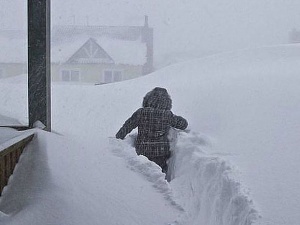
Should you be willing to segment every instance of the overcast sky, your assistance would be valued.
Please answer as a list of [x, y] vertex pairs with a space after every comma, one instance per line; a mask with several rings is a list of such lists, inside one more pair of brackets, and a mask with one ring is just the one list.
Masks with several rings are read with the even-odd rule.
[[[155, 36], [155, 50], [159, 52], [164, 53], [179, 51], [199, 51], [204, 50], [225, 51], [256, 46], [279, 44], [283, 44], [288, 42], [288, 33], [292, 28], [296, 28], [300, 30], [300, 0], [182, 0], [62, 0], [51, 0], [52, 6], [52, 25], [60, 24], [93, 25], [142, 25], [144, 21], [144, 15], [149, 15], [149, 24], [154, 28]], [[26, 28], [26, 3], [22, 0], [0, 0], [0, 12], [2, 16], [0, 24], [1, 28]]]

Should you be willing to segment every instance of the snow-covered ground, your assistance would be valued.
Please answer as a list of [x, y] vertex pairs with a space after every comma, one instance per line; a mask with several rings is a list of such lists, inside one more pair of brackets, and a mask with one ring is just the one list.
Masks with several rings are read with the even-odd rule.
[[[299, 119], [300, 107], [300, 66], [300, 45], [286, 45], [230, 52], [199, 59], [167, 67], [147, 76], [123, 82], [99, 86], [86, 86], [52, 84], [52, 117], [54, 133], [50, 134], [37, 130], [37, 136], [27, 149], [0, 201], [0, 208], [3, 213], [0, 220], [4, 224], [41, 224], [43, 220], [50, 224], [193, 224], [225, 225], [240, 224], [281, 225], [286, 224], [295, 225], [300, 223], [300, 176], [298, 172], [300, 157], [300, 123]], [[124, 142], [113, 138], [116, 132], [123, 123], [141, 104], [143, 96], [156, 85], [167, 88], [173, 100], [173, 113], [186, 117], [189, 122], [189, 131], [173, 134], [173, 156], [170, 161], [170, 183], [166, 182], [158, 167], [144, 157], [135, 155], [131, 135]], [[0, 92], [1, 114], [14, 117], [22, 121], [26, 121], [26, 91], [22, 92], [22, 85], [17, 83], [20, 96], [16, 96], [11, 84], [0, 82]], [[18, 104], [7, 101], [7, 97], [12, 95]]]

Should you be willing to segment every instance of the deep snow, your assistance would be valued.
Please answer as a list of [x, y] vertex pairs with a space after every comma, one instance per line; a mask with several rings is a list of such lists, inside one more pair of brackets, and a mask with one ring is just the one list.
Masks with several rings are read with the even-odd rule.
[[[52, 118], [54, 131], [64, 136], [39, 131], [38, 136], [28, 149], [1, 200], [0, 207], [3, 212], [10, 211], [10, 207], [17, 207], [16, 214], [1, 217], [8, 224], [21, 224], [33, 224], [33, 217], [55, 224], [62, 220], [67, 224], [79, 224], [85, 220], [92, 224], [100, 218], [108, 223], [135, 224], [162, 224], [172, 222], [180, 224], [252, 224], [289, 224], [294, 225], [299, 224], [300, 218], [298, 211], [300, 207], [300, 176], [298, 172], [300, 158], [299, 141], [300, 125], [299, 119], [300, 105], [299, 75], [300, 45], [287, 45], [245, 50], [225, 53], [171, 66], [139, 79], [99, 86], [85, 86], [52, 84]], [[122, 124], [141, 104], [143, 96], [155, 86], [162, 86], [168, 89], [173, 100], [173, 112], [188, 118], [190, 133], [178, 133], [177, 142], [173, 149], [175, 157], [170, 160], [172, 170], [170, 183], [165, 182], [157, 166], [144, 158], [136, 156], [129, 137], [123, 143], [112, 138]], [[15, 85], [18, 90], [27, 87], [20, 84], [0, 83], [1, 114], [18, 118], [21, 121], [26, 121], [26, 102], [22, 93], [17, 96], [10, 85]], [[20, 197], [13, 202], [13, 193], [21, 190], [20, 183], [26, 174], [33, 174], [31, 182], [25, 181], [25, 189], [30, 195], [19, 193]], [[10, 95], [15, 95], [15, 103], [5, 100]], [[34, 149], [39, 149], [39, 154], [33, 154]], [[30, 168], [30, 160], [36, 165]], [[30, 169], [22, 170], [27, 165]], [[49, 174], [44, 179], [43, 173]]]

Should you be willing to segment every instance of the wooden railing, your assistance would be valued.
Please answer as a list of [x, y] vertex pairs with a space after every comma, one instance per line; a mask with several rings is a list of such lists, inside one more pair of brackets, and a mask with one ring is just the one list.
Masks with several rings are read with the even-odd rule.
[[21, 139], [17, 137], [8, 144], [6, 144], [0, 148], [0, 195], [1, 195], [3, 188], [7, 185], [9, 177], [11, 176], [18, 161], [25, 147], [32, 139], [34, 135], [35, 134], [30, 134], [26, 136], [23, 136]]

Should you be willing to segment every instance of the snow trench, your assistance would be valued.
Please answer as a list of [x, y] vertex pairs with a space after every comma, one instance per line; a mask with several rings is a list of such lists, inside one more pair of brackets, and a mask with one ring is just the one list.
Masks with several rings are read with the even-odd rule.
[[114, 154], [125, 159], [127, 163], [129, 169], [136, 172], [141, 173], [147, 180], [151, 182], [158, 191], [163, 194], [164, 198], [172, 205], [181, 211], [185, 211], [174, 199], [172, 191], [170, 185], [166, 179], [166, 174], [162, 173], [161, 169], [157, 164], [153, 162], [148, 160], [145, 156], [139, 155], [136, 154], [135, 149], [133, 145], [134, 141], [136, 135], [130, 135], [125, 141], [113, 139], [110, 139], [110, 143], [112, 147], [112, 150]]
[[123, 141], [111, 139], [112, 150], [114, 154], [125, 159], [129, 168], [132, 170], [142, 174], [157, 188], [171, 204], [181, 210], [182, 214], [175, 220], [174, 225], [239, 225], [251, 225], [257, 220], [259, 216], [257, 211], [254, 206], [253, 202], [238, 180], [233, 169], [226, 160], [209, 153], [209, 140], [197, 133], [191, 132], [180, 132], [172, 130], [170, 133], [172, 155], [168, 162], [169, 166], [168, 175], [162, 173], [160, 167], [143, 156], [138, 156], [135, 152], [133, 141], [136, 135], [131, 135]]

